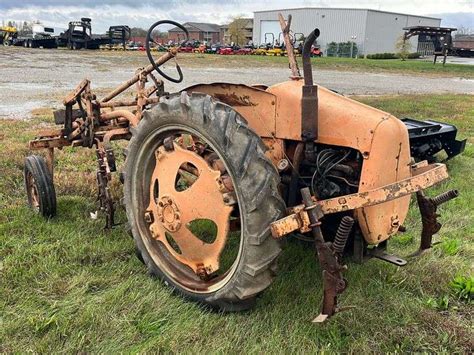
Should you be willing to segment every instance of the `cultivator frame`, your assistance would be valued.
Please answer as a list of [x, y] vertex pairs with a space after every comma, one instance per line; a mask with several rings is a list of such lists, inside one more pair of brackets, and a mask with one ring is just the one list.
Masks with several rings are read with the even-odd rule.
[[[54, 112], [55, 123], [64, 125], [62, 130], [46, 130], [40, 131], [36, 139], [29, 142], [30, 150], [47, 149], [46, 160], [52, 177], [54, 162], [54, 148], [61, 148], [66, 146], [91, 148], [95, 145], [98, 163], [97, 177], [98, 187], [98, 199], [100, 203], [100, 209], [106, 213], [106, 228], [111, 228], [114, 224], [114, 215], [115, 209], [108, 185], [111, 178], [111, 172], [116, 172], [115, 154], [110, 144], [111, 140], [130, 139], [130, 128], [135, 127], [142, 117], [145, 106], [158, 103], [159, 97], [165, 94], [163, 81], [155, 77], [152, 73], [155, 67], [151, 64], [146, 67], [138, 69], [136, 74], [129, 80], [112, 91], [99, 101], [96, 96], [91, 90], [90, 81], [85, 78], [63, 101], [65, 109]], [[113, 100], [119, 95], [134, 85], [136, 89], [135, 100]], [[177, 52], [173, 49], [162, 56], [156, 64], [160, 65], [175, 57]], [[151, 80], [153, 85], [146, 87], [146, 83]], [[74, 105], [78, 105], [78, 109], [73, 109]]]
[[[63, 129], [43, 131], [28, 144], [31, 150], [46, 149], [47, 163], [52, 177], [54, 162], [54, 149], [67, 146], [91, 148], [95, 147], [98, 165], [97, 174], [99, 204], [106, 217], [106, 228], [110, 228], [115, 224], [114, 217], [115, 207], [109, 189], [111, 173], [117, 170], [114, 153], [110, 141], [122, 139], [128, 140], [142, 118], [145, 110], [151, 105], [158, 104], [161, 97], [167, 97], [163, 81], [155, 77], [152, 72], [178, 54], [174, 48], [144, 68], [140, 68], [133, 77], [99, 100], [91, 89], [89, 80], [84, 80], [64, 100], [65, 109], [54, 112], [55, 123], [63, 125]], [[280, 239], [293, 232], [311, 233], [314, 239], [317, 255], [323, 271], [324, 296], [321, 314], [314, 321], [323, 321], [337, 312], [337, 297], [347, 286], [342, 274], [346, 267], [341, 259], [355, 220], [349, 216], [344, 217], [332, 242], [323, 236], [321, 219], [326, 215], [357, 210], [367, 219], [364, 212], [369, 207], [380, 206], [416, 193], [423, 224], [420, 252], [430, 248], [432, 236], [441, 226], [437, 219], [437, 206], [457, 196], [457, 191], [453, 190], [434, 198], [427, 198], [422, 191], [449, 177], [444, 164], [429, 164], [424, 161], [417, 163], [412, 162], [408, 177], [389, 184], [347, 195], [326, 199], [319, 199], [306, 187], [301, 189], [302, 204], [290, 203], [285, 216], [269, 225], [274, 239]], [[266, 145], [272, 152], [267, 156], [281, 173], [293, 168], [292, 178], [298, 178], [298, 166], [304, 158], [312, 162], [315, 144], [322, 137], [326, 140], [327, 131], [318, 114], [319, 110], [318, 95], [320, 88], [313, 83], [310, 55], [311, 47], [319, 34], [318, 29], [312, 32], [305, 43], [303, 55], [303, 78], [295, 60], [289, 35], [290, 17], [287, 22], [280, 16], [282, 31], [289, 54], [292, 82], [304, 81], [299, 94], [301, 109], [300, 124], [301, 130], [296, 138], [285, 131], [286, 138], [280, 137], [272, 130], [260, 135]], [[236, 108], [237, 112], [245, 112], [251, 127], [255, 116], [266, 114], [270, 115], [272, 106], [276, 121], [277, 93], [271, 95], [261, 86], [253, 87], [223, 84], [188, 87], [189, 92], [195, 91], [208, 94], [227, 104]], [[398, 217], [392, 217], [390, 230], [387, 237], [362, 241], [363, 249], [356, 242], [354, 248], [362, 249], [362, 256], [373, 256], [401, 266], [406, 263], [403, 259], [391, 256], [383, 250], [384, 241], [403, 228]], [[175, 219], [168, 227], [173, 230], [179, 222], [179, 214], [170, 198], [161, 205], [149, 208], [163, 209], [165, 205], [176, 211]], [[135, 96], [134, 100], [118, 100], [117, 96], [135, 85]], [[299, 140], [295, 149], [290, 150], [285, 147], [288, 140]], [[149, 212], [143, 217], [151, 223], [162, 215], [152, 216]], [[291, 197], [295, 202], [298, 191], [290, 181], [290, 192], [295, 196]], [[380, 246], [371, 250], [365, 248], [367, 243]], [[261, 103], [265, 112], [260, 114], [257, 106]], [[363, 152], [363, 159], [369, 159], [370, 152]], [[182, 80], [182, 72], [177, 65], [178, 72]], [[202, 273], [202, 269], [195, 269], [196, 274]], [[160, 175], [156, 170], [153, 175]], [[326, 96], [330, 93], [320, 92]], [[163, 157], [168, 153], [162, 151]], [[147, 54], [151, 55], [148, 47]]]

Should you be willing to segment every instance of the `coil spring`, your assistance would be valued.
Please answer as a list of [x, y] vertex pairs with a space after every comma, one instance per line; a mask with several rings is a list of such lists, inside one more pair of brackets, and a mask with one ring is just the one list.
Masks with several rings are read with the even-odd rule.
[[347, 240], [352, 229], [354, 223], [354, 219], [352, 217], [348, 216], [344, 216], [342, 219], [337, 231], [336, 234], [333, 244], [334, 251], [340, 254], [342, 254], [344, 250]]
[[433, 203], [438, 206], [441, 204], [446, 202], [452, 199], [457, 197], [459, 193], [458, 192], [457, 190], [451, 190], [437, 196], [432, 199]]

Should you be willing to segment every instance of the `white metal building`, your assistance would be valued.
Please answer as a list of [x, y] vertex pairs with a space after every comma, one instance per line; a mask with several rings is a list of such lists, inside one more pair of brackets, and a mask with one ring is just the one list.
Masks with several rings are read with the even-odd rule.
[[[270, 41], [273, 37], [278, 40], [281, 30], [278, 20], [278, 12], [282, 14], [286, 19], [290, 13], [292, 18], [291, 28], [294, 33], [302, 33], [306, 36], [315, 28], [319, 28], [321, 33], [318, 43], [324, 51], [327, 44], [331, 42], [344, 42], [351, 41], [356, 43], [360, 54], [367, 54], [389, 52], [395, 52], [395, 42], [404, 32], [402, 27], [415, 26], [430, 26], [439, 27], [442, 19], [430, 17], [404, 14], [367, 9], [343, 8], [298, 8], [254, 12], [254, 23], [253, 42], [259, 45]], [[416, 49], [417, 37], [411, 39], [413, 52]]]

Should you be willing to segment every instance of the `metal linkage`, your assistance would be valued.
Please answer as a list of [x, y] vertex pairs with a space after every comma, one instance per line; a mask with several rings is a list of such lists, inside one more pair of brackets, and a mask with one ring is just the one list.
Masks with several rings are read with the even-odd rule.
[[111, 161], [114, 163], [109, 165], [110, 150], [107, 152], [104, 147], [100, 142], [97, 142], [96, 155], [97, 155], [98, 167], [97, 173], [98, 193], [97, 199], [99, 203], [100, 210], [104, 212], [106, 217], [106, 222], [105, 229], [110, 229], [115, 225], [114, 220], [115, 208], [114, 204], [113, 199], [110, 193], [110, 189], [108, 185], [111, 177], [111, 172], [110, 165], [116, 166], [115, 165], [115, 161]]
[[[320, 219], [323, 215], [321, 207], [313, 201], [309, 188], [301, 189], [303, 201], [311, 223], [310, 226], [315, 241], [315, 245], [318, 259], [322, 269], [323, 283], [323, 301], [321, 313], [312, 321], [318, 323], [323, 322], [328, 318], [335, 314], [338, 310], [337, 305], [337, 296], [343, 292], [347, 286], [347, 280], [342, 277], [342, 271], [348, 268], [340, 263], [340, 255], [334, 248], [333, 243], [329, 242], [325, 242], [322, 232]], [[350, 223], [352, 227], [353, 220], [346, 219], [343, 226], [341, 226], [341, 232], [339, 236], [339, 246], [344, 245], [350, 231], [348, 227]]]
[[437, 219], [440, 216], [437, 213], [437, 207], [442, 204], [452, 199], [456, 198], [459, 194], [457, 190], [451, 190], [441, 194], [433, 198], [426, 197], [422, 190], [417, 192], [417, 200], [422, 220], [422, 227], [420, 247], [418, 251], [414, 255], [418, 255], [431, 248], [432, 246], [432, 237], [441, 229], [442, 225]]

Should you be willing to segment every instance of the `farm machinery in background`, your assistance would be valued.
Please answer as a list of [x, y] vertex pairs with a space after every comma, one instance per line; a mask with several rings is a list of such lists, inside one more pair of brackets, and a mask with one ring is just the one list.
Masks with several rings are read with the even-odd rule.
[[[418, 36], [418, 45], [417, 52], [423, 53], [427, 49], [434, 54], [433, 64], [437, 63], [436, 62], [439, 55], [443, 58], [443, 65], [444, 67], [448, 55], [453, 55], [463, 57], [474, 57], [474, 35], [456, 35], [453, 41], [452, 32], [456, 32], [458, 28], [422, 26], [412, 26], [403, 28], [405, 30], [404, 37], [405, 41], [414, 36]], [[428, 45], [428, 48], [419, 48], [422, 47]]]
[[55, 33], [55, 29], [51, 27], [47, 27], [39, 23], [34, 23], [32, 26], [32, 30], [30, 34], [22, 35], [17, 33], [14, 37], [10, 39], [10, 44], [17, 46], [22, 46], [26, 48], [57, 48]]
[[[258, 295], [270, 285], [276, 274], [282, 239], [286, 237], [311, 241], [321, 268], [323, 296], [321, 314], [313, 321], [320, 322], [338, 312], [338, 298], [347, 288], [345, 255], [350, 254], [359, 264], [372, 257], [400, 266], [406, 265], [406, 260], [388, 253], [388, 241], [403, 231], [412, 193], [416, 195], [422, 223], [420, 253], [431, 247], [433, 235], [440, 230], [439, 207], [459, 194], [455, 189], [434, 197], [428, 197], [425, 190], [449, 178], [445, 164], [415, 160], [410, 152], [409, 131], [404, 123], [390, 114], [347, 98], [314, 83], [310, 51], [320, 33], [317, 28], [307, 36], [302, 51], [303, 76], [296, 60], [290, 35], [291, 15], [287, 21], [279, 15], [291, 72], [290, 79], [272, 86], [227, 83], [195, 84], [173, 93], [167, 92], [162, 78], [175, 83], [183, 82], [183, 72], [176, 63], [177, 78], [163, 71], [162, 65], [178, 56], [175, 47], [155, 58], [151, 49], [154, 30], [164, 24], [178, 26], [189, 37], [185, 27], [172, 21], [159, 21], [152, 25], [147, 34], [146, 51], [150, 64], [137, 70], [134, 76], [100, 99], [93, 93], [90, 81], [85, 79], [63, 101], [65, 108], [54, 113], [59, 129], [42, 131], [29, 144], [30, 150], [44, 150], [46, 158], [38, 155], [28, 156], [25, 161], [25, 186], [30, 206], [48, 219], [56, 214], [56, 198], [53, 178], [55, 149], [69, 147], [94, 149], [97, 157], [98, 202], [108, 229], [115, 225], [116, 204], [111, 195], [110, 184], [114, 172], [121, 170], [120, 179], [124, 186], [124, 205], [130, 230], [140, 259], [152, 274], [162, 279], [174, 292], [199, 303], [226, 311], [240, 311], [252, 307]], [[127, 140], [124, 167], [118, 166], [112, 141]], [[133, 86], [136, 91], [133, 99], [119, 98], [120, 94]]]
[[104, 35], [92, 34], [91, 18], [81, 18], [81, 21], [71, 21], [68, 25], [68, 29], [60, 34], [57, 39], [57, 45], [60, 47], [66, 47], [71, 50], [88, 49], [98, 49], [103, 45], [113, 45], [117, 44], [121, 45], [125, 48], [127, 42], [130, 37], [130, 27], [121, 25], [110, 27], [108, 33]]
[[125, 49], [126, 44], [130, 37], [130, 27], [121, 25], [115, 26], [111, 26], [105, 35], [97, 35], [92, 33], [91, 19], [82, 17], [81, 21], [75, 21], [69, 22], [67, 30], [57, 34], [57, 29], [50, 27], [46, 27], [39, 23], [34, 23], [30, 34], [24, 35], [20, 35], [15, 27], [0, 27], [0, 35], [3, 45], [9, 45], [22, 46], [26, 48], [49, 48], [66, 47], [70, 49], [97, 49], [102, 45], [113, 47], [120, 46]]
[[16, 39], [18, 35], [18, 31], [16, 27], [8, 26], [0, 26], [0, 39], [1, 43], [3, 46], [7, 46], [12, 45], [14, 40]]

